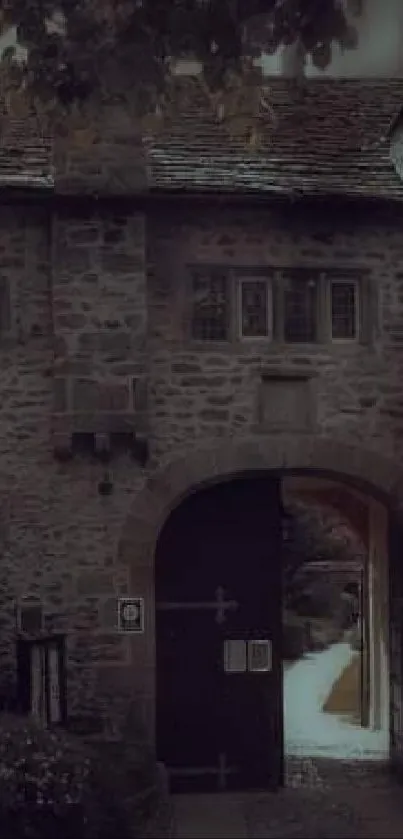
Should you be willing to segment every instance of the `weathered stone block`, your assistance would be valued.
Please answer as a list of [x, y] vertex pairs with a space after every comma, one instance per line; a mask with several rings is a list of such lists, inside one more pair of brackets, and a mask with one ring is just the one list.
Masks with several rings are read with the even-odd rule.
[[118, 627], [118, 601], [116, 597], [111, 597], [101, 603], [99, 608], [100, 620], [100, 625], [103, 630], [112, 630], [117, 631]]
[[74, 379], [72, 385], [72, 405], [74, 411], [82, 411], [84, 412], [93, 410], [97, 412], [100, 402], [100, 390], [99, 383], [90, 379]]
[[129, 386], [125, 383], [105, 383], [100, 388], [99, 408], [103, 411], [118, 411], [123, 412], [129, 410]]
[[82, 226], [78, 226], [69, 230], [67, 236], [69, 243], [76, 245], [87, 245], [91, 246], [97, 243], [100, 237], [100, 232], [98, 226], [90, 226], [83, 224]]
[[77, 349], [85, 353], [94, 353], [98, 351], [100, 347], [101, 339], [101, 332], [97, 330], [86, 330], [77, 335]]
[[103, 240], [105, 244], [116, 244], [125, 241], [126, 231], [124, 227], [115, 226], [117, 227], [111, 227], [103, 231]]
[[103, 664], [107, 665], [115, 662], [120, 663], [128, 662], [129, 656], [128, 638], [123, 636], [110, 633], [98, 634], [94, 637], [94, 645], [92, 651], [92, 657], [94, 662], [99, 666]]
[[130, 333], [113, 331], [114, 332], [104, 332], [100, 333], [99, 342], [99, 348], [101, 352], [115, 354], [119, 356], [124, 356], [131, 350], [131, 337]]
[[90, 268], [91, 263], [90, 256], [90, 251], [84, 248], [73, 247], [62, 249], [56, 257], [60, 269], [74, 274], [81, 274], [91, 269]]
[[201, 419], [206, 422], [210, 422], [214, 423], [219, 422], [227, 422], [229, 419], [229, 411], [222, 409], [201, 409], [199, 415]]
[[73, 312], [60, 312], [55, 317], [55, 322], [57, 327], [64, 330], [75, 331], [84, 328], [87, 322], [87, 318], [84, 314]]
[[259, 414], [260, 426], [262, 430], [299, 431], [310, 431], [314, 427], [316, 415], [315, 393], [310, 379], [284, 378], [265, 378], [260, 385], [259, 404]]
[[63, 335], [55, 335], [53, 338], [53, 351], [56, 359], [60, 358], [64, 359], [67, 355], [68, 349], [66, 339]]
[[114, 590], [114, 579], [113, 575], [99, 570], [81, 572], [77, 577], [76, 588], [78, 596], [96, 596], [104, 594], [111, 594]]
[[113, 251], [102, 254], [102, 268], [106, 273], [119, 274], [130, 274], [137, 271], [143, 267], [143, 263], [141, 259], [134, 257], [132, 253], [116, 252]]
[[58, 413], [64, 412], [68, 410], [67, 382], [65, 378], [55, 378], [53, 382], [53, 410]]
[[125, 325], [132, 333], [136, 333], [140, 331], [144, 330], [145, 319], [145, 315], [142, 313], [138, 313], [136, 314], [132, 314], [124, 317], [124, 321]]

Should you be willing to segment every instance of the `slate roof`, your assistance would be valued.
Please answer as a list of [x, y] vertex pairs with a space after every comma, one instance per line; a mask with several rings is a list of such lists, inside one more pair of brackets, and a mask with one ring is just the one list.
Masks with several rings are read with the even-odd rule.
[[258, 152], [247, 152], [241, 142], [230, 138], [225, 128], [197, 103], [149, 146], [152, 187], [160, 190], [213, 191], [272, 194], [288, 196], [296, 195], [323, 196], [331, 194], [342, 197], [403, 199], [403, 182], [398, 176], [391, 160], [389, 131], [403, 108], [403, 81], [389, 80], [327, 79], [323, 77], [309, 81], [300, 101], [294, 98], [285, 80], [270, 78], [271, 99], [276, 117], [274, 124], [264, 124], [264, 148]]
[[[235, 140], [207, 107], [194, 82], [185, 81], [191, 94], [188, 106], [160, 135], [145, 139], [149, 187], [152, 192], [227, 193], [317, 197], [332, 195], [337, 197], [403, 199], [403, 179], [398, 176], [390, 155], [390, 128], [398, 123], [397, 136], [402, 125], [398, 119], [403, 107], [403, 80], [336, 80], [323, 78], [309, 80], [300, 99], [294, 96], [285, 80], [277, 78], [268, 80], [275, 117], [275, 122], [260, 121], [264, 131], [264, 146], [259, 152], [247, 151], [241, 139]], [[0, 121], [0, 187], [17, 186], [52, 189], [56, 186], [51, 143], [33, 126], [22, 120]]]
[[34, 121], [23, 119], [15, 119], [10, 120], [4, 117], [0, 117], [0, 187], [53, 188], [54, 182], [52, 162], [52, 144], [49, 138], [42, 135]]

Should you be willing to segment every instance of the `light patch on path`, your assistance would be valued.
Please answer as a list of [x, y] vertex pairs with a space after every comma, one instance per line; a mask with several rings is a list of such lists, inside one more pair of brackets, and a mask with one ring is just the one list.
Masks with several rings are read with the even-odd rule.
[[346, 722], [340, 717], [324, 713], [322, 708], [335, 682], [356, 654], [348, 643], [333, 644], [328, 650], [310, 654], [294, 664], [284, 673], [284, 717], [285, 751], [289, 756], [332, 757], [352, 759], [385, 759], [388, 755], [388, 731], [374, 731]]

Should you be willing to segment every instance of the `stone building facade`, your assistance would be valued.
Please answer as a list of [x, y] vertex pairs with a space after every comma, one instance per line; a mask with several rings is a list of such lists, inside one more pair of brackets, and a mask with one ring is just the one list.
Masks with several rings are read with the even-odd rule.
[[[343, 475], [399, 508], [402, 500], [403, 406], [403, 247], [401, 233], [403, 187], [389, 154], [390, 139], [383, 136], [402, 103], [402, 85], [312, 82], [296, 121], [296, 106], [288, 108], [283, 85], [277, 84], [279, 124], [268, 151], [242, 161], [239, 149], [224, 161], [212, 129], [200, 164], [200, 139], [184, 118], [176, 134], [146, 145], [147, 187], [126, 126], [119, 137], [97, 146], [83, 170], [78, 156], [60, 173], [48, 167], [45, 147], [34, 160], [21, 157], [25, 173], [5, 170], [0, 242], [1, 321], [0, 426], [2, 572], [1, 577], [0, 689], [5, 693], [15, 681], [16, 602], [35, 595], [43, 605], [46, 631], [66, 633], [68, 712], [100, 710], [117, 717], [133, 704], [153, 739], [155, 666], [153, 555], [160, 528], [179, 499], [207, 481], [255, 469], [299, 469]], [[145, 598], [145, 633], [134, 636], [117, 631], [117, 599], [128, 594]]]

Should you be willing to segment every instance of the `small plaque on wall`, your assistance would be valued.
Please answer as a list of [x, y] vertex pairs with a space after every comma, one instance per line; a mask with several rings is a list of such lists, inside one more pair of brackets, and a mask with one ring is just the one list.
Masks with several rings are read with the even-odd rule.
[[140, 634], [144, 632], [144, 598], [138, 597], [123, 597], [118, 599], [118, 628], [120, 632], [125, 633]]

